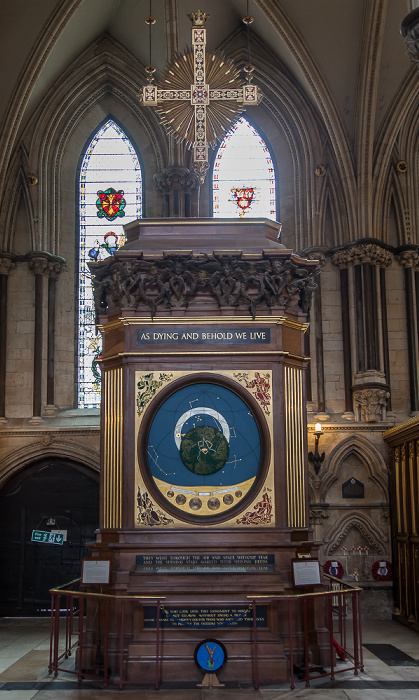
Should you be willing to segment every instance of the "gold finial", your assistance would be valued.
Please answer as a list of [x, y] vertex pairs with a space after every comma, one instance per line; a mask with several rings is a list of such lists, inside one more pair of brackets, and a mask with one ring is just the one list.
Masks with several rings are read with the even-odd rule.
[[150, 65], [147, 65], [144, 70], [147, 74], [147, 81], [150, 83], [152, 83], [154, 79], [154, 75], [152, 75], [156, 72], [156, 68], [154, 66]]
[[193, 26], [196, 27], [201, 27], [205, 26], [206, 20], [211, 16], [205, 13], [206, 12], [202, 13], [199, 9], [197, 12], [194, 12], [186, 16], [191, 20]]

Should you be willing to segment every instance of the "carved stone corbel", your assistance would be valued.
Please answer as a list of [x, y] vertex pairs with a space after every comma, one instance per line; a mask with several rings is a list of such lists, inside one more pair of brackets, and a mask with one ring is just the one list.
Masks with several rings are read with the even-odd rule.
[[419, 69], [419, 7], [417, 7], [404, 18], [401, 25], [400, 31], [405, 40], [406, 52], [411, 62]]
[[378, 267], [388, 267], [393, 261], [394, 256], [392, 252], [381, 246], [376, 243], [369, 243], [360, 243], [335, 252], [332, 257], [332, 263], [340, 268], [345, 268], [366, 263], [372, 264]]
[[8, 275], [11, 270], [15, 269], [16, 265], [13, 256], [4, 253], [0, 253], [0, 275]]
[[199, 180], [198, 175], [184, 166], [172, 165], [153, 176], [157, 191], [162, 192], [163, 202], [163, 217], [191, 217], [191, 192], [197, 188], [199, 184]]
[[399, 263], [405, 268], [410, 268], [416, 270], [414, 271], [419, 271], [419, 249], [415, 248], [405, 250], [398, 254], [398, 259]]
[[355, 420], [369, 422], [380, 422], [386, 420], [386, 413], [387, 401], [390, 396], [390, 392], [386, 388], [380, 387], [370, 387], [355, 391], [353, 396], [355, 413]]

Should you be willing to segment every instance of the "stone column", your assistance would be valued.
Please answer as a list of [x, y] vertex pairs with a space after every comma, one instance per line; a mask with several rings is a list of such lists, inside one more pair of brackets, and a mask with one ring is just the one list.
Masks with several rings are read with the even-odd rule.
[[352, 384], [352, 402], [355, 420], [371, 422], [385, 420], [389, 395], [389, 370], [384, 275], [381, 271], [377, 275], [377, 267], [383, 269], [393, 261], [393, 254], [384, 247], [372, 242], [361, 242], [337, 251], [333, 257], [333, 262], [341, 268], [342, 317], [344, 348], [349, 348], [349, 310], [348, 273], [342, 273], [347, 268], [352, 267], [354, 304], [355, 311], [354, 322], [356, 338], [355, 349], [355, 357], [346, 358], [346, 351], [344, 355], [345, 369], [345, 409], [349, 416], [349, 393], [348, 380], [352, 367], [356, 368]]
[[162, 193], [162, 216], [165, 218], [190, 218], [192, 215], [192, 191], [198, 187], [198, 176], [187, 168], [183, 166], [172, 165], [160, 172], [155, 174], [153, 178], [156, 184], [156, 189]]
[[342, 321], [343, 359], [344, 371], [345, 408], [344, 417], [350, 420], [354, 419], [352, 393], [352, 359], [353, 351], [351, 347], [351, 340], [352, 336], [351, 329], [354, 325], [355, 318], [351, 318], [351, 312], [348, 268], [353, 264], [350, 257], [345, 250], [334, 254], [332, 260], [333, 263], [340, 268], [341, 313]]
[[48, 320], [47, 343], [47, 374], [46, 405], [44, 408], [44, 415], [54, 415], [57, 410], [55, 403], [55, 337], [56, 315], [56, 285], [57, 279], [65, 264], [65, 259], [56, 257], [48, 261]]
[[419, 371], [418, 367], [419, 347], [419, 310], [418, 306], [419, 302], [419, 247], [415, 246], [400, 253], [399, 257], [399, 261], [404, 268], [405, 280], [405, 293], [407, 324], [408, 357], [409, 365], [410, 390], [411, 415], [419, 414]]
[[8, 280], [8, 274], [15, 266], [12, 256], [6, 253], [1, 253], [0, 256], [0, 424], [7, 421], [5, 414], [6, 392], [6, 366], [7, 344], [7, 302]]
[[[310, 323], [314, 322], [315, 351], [316, 359], [316, 374], [317, 396], [317, 412], [314, 417], [320, 421], [328, 420], [330, 416], [326, 411], [325, 383], [324, 360], [323, 328], [322, 321], [322, 302], [321, 279], [321, 274], [316, 276], [316, 288], [313, 295], [313, 307], [314, 315], [311, 311], [310, 319]], [[303, 252], [303, 256], [310, 260], [317, 260], [321, 268], [325, 265], [326, 261], [325, 253], [321, 250], [308, 249]]]
[[29, 259], [29, 267], [35, 275], [35, 287], [34, 342], [34, 363], [33, 386], [33, 415], [30, 421], [35, 423], [43, 421], [41, 415], [43, 374], [42, 370], [44, 325], [43, 315], [44, 293], [44, 279], [48, 272], [48, 262], [43, 252], [30, 254]]
[[[55, 384], [54, 369], [55, 347], [55, 305], [56, 279], [66, 262], [63, 258], [44, 252], [32, 252], [27, 256], [29, 265], [35, 276], [35, 319], [34, 342], [33, 410], [33, 416], [30, 421], [34, 423], [42, 422], [42, 400], [43, 388], [46, 380], [46, 396], [47, 404], [44, 411], [45, 415], [51, 415], [56, 412], [55, 401]], [[45, 332], [47, 331], [47, 370], [45, 379], [43, 369]], [[45, 304], [45, 278], [48, 278], [47, 299]], [[47, 330], [45, 327], [45, 306], [47, 310], [46, 322]]]

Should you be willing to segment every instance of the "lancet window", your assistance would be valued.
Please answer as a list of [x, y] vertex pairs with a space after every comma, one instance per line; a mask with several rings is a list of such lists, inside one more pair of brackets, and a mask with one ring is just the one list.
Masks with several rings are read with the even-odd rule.
[[268, 147], [258, 132], [245, 118], [241, 117], [228, 133], [220, 145], [215, 158], [213, 169], [213, 216], [218, 218], [225, 217], [255, 217], [276, 219], [276, 195], [274, 166]]
[[120, 127], [112, 120], [108, 120], [96, 133], [89, 144], [82, 160], [79, 183], [79, 217], [80, 223], [78, 305], [79, 310], [78, 337], [78, 408], [100, 408], [100, 373], [99, 362], [101, 355], [101, 338], [95, 326], [95, 310], [88, 262], [101, 260], [113, 254], [125, 242], [123, 224], [141, 217], [142, 207], [142, 178], [140, 162], [132, 144]]

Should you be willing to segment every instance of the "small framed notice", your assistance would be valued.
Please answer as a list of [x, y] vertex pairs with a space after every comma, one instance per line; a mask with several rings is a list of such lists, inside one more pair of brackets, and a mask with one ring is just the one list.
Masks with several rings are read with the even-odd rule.
[[313, 586], [321, 584], [321, 577], [319, 561], [316, 559], [303, 558], [292, 559], [292, 564], [293, 582], [295, 587]]
[[81, 584], [109, 584], [110, 580], [110, 560], [104, 560], [84, 559], [82, 563], [82, 571]]

